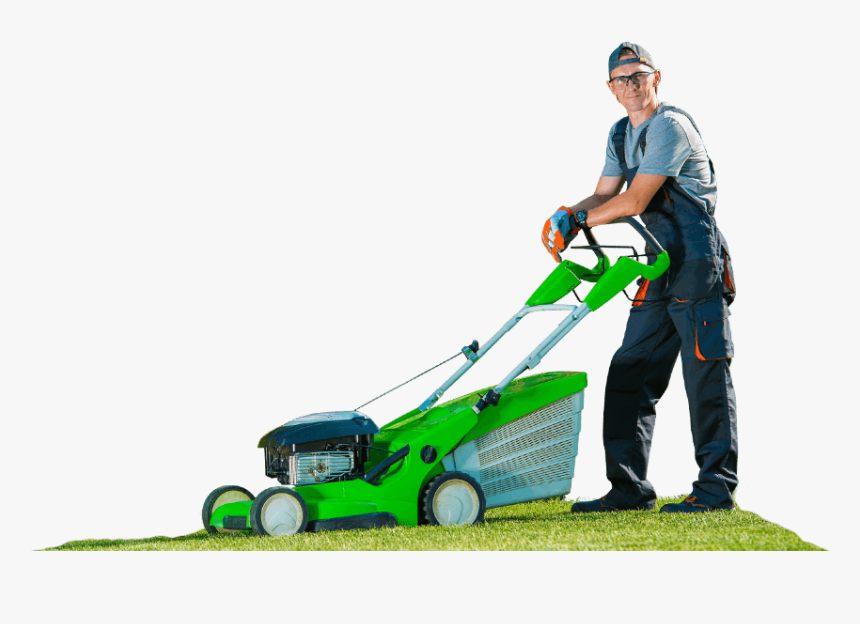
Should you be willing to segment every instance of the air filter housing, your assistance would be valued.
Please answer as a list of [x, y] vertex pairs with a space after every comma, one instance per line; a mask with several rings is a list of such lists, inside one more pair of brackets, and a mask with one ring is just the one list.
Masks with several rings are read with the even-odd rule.
[[355, 459], [356, 453], [348, 451], [297, 453], [289, 456], [289, 485], [307, 485], [327, 482], [352, 473], [356, 467]]

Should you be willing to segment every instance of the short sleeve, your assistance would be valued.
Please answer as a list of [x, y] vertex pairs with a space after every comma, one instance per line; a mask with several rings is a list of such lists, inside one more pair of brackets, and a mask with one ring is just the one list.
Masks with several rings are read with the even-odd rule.
[[679, 122], [666, 115], [660, 115], [650, 126], [647, 130], [647, 146], [637, 173], [663, 175], [671, 177], [678, 176], [684, 164], [693, 152], [689, 139], [686, 132]]
[[602, 177], [621, 177], [625, 174], [621, 168], [619, 160], [616, 155], [612, 139], [617, 123], [610, 129], [606, 152], [605, 164], [601, 174]]

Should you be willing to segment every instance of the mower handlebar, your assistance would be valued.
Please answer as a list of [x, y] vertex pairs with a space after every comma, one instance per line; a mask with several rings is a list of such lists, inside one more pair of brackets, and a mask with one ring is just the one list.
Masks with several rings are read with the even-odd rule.
[[[669, 267], [669, 256], [656, 239], [638, 220], [630, 216], [625, 216], [610, 222], [610, 224], [625, 223], [633, 227], [646, 243], [646, 251], [650, 248], [651, 252], [647, 255], [657, 255], [653, 264], [638, 261], [638, 255], [636, 261], [631, 257], [625, 257], [619, 258], [618, 263], [634, 263], [630, 266], [636, 267], [642, 277], [651, 280], [658, 279]], [[587, 237], [590, 245], [598, 256], [599, 264], [603, 263], [606, 259], [593, 235], [590, 230], [586, 230]]]
[[[638, 253], [635, 260], [633, 257], [622, 256], [610, 267], [607, 257], [599, 256], [598, 266], [590, 273], [583, 273], [584, 268], [571, 262], [572, 272], [582, 273], [581, 279], [596, 282], [583, 301], [591, 311], [596, 310], [624, 289], [638, 277], [654, 280], [660, 277], [668, 269], [670, 261], [669, 256], [651, 233], [634, 218], [627, 216], [610, 223], [625, 222], [636, 230], [639, 235], [645, 240], [652, 253], [657, 254], [652, 264], [638, 261]], [[595, 246], [596, 241], [592, 235], [589, 239], [590, 246], [597, 252], [599, 248]]]
[[612, 224], [625, 222], [632, 226], [652, 249], [658, 254], [662, 253], [664, 250], [653, 235], [636, 219], [630, 216], [625, 216], [611, 222]]

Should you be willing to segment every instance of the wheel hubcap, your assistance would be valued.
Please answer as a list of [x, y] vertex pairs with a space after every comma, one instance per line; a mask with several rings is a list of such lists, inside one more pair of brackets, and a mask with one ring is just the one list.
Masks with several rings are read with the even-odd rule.
[[298, 500], [288, 494], [274, 494], [264, 503], [261, 512], [261, 521], [264, 529], [270, 535], [287, 535], [296, 533], [302, 524], [303, 518], [303, 510]]
[[474, 523], [480, 511], [480, 503], [477, 493], [469, 483], [459, 479], [452, 479], [442, 484], [436, 492], [433, 499], [433, 508], [434, 514], [440, 525], [461, 525]]

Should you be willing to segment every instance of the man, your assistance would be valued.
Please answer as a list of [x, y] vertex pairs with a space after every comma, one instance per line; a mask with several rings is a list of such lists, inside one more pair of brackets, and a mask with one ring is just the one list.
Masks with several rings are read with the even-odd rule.
[[[735, 291], [728, 249], [713, 217], [717, 194], [715, 173], [695, 123], [687, 113], [657, 99], [657, 88], [662, 78], [649, 53], [640, 46], [626, 41], [610, 54], [608, 87], [629, 114], [610, 130], [605, 165], [594, 194], [573, 207], [562, 207], [548, 220], [541, 240], [556, 260], [581, 228], [592, 228], [625, 216], [638, 216], [671, 257], [668, 272], [655, 281], [642, 280], [632, 306], [623, 341], [611, 362], [606, 387], [603, 434], [610, 491], [602, 499], [574, 504], [571, 512], [603, 512], [655, 508], [656, 494], [646, 475], [657, 404], [667, 387], [672, 370], [680, 353], [699, 474], [690, 494], [682, 503], [664, 505], [660, 512], [700, 512], [734, 508], [732, 494], [737, 485], [737, 440], [735, 395], [729, 370], [733, 351], [727, 310]], [[627, 190], [620, 192], [626, 179]]]

